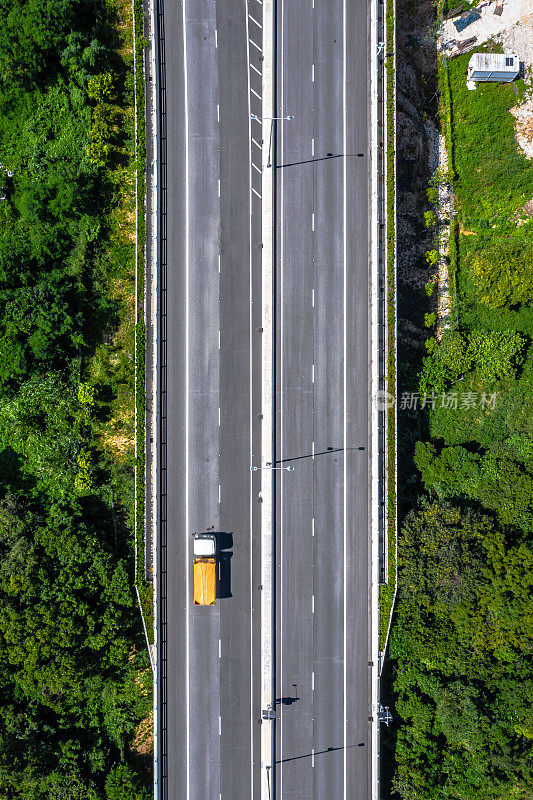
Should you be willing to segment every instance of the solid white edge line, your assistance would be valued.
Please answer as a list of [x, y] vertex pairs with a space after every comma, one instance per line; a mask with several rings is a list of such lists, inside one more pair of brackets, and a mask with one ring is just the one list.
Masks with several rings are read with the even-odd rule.
[[[372, 783], [370, 800], [377, 800], [379, 795], [379, 722], [377, 718], [377, 710], [379, 699], [379, 674], [380, 664], [379, 641], [379, 508], [379, 445], [378, 412], [372, 403], [372, 415], [371, 434], [372, 438], [371, 463], [372, 532], [371, 541], [371, 628], [372, 632], [371, 659], [374, 663], [372, 670], [372, 715], [373, 719], [371, 727], [372, 751]], [[370, 72], [371, 86], [370, 93], [372, 105], [370, 142], [374, 164], [372, 170], [372, 222], [371, 229], [373, 237], [372, 248], [372, 289], [371, 320], [372, 342], [371, 346], [372, 382], [372, 396], [379, 390], [379, 312], [378, 308], [379, 286], [379, 233], [377, 156], [378, 134], [378, 108], [377, 89], [378, 67], [377, 47], [378, 39], [378, 0], [370, 0], [371, 23], [370, 36]]]
[[[284, 458], [284, 364], [284, 184], [285, 170], [281, 170], [281, 183], [279, 197], [280, 210], [279, 239], [280, 260], [279, 258], [280, 276], [280, 363], [279, 369], [280, 381], [280, 436], [279, 440], [280, 460]], [[280, 490], [279, 538], [280, 542], [280, 633], [279, 637], [280, 657], [280, 666], [279, 685], [282, 692], [283, 685], [283, 612], [284, 608], [283, 599], [284, 595], [283, 566], [284, 517], [283, 513], [284, 493], [284, 471], [281, 471]], [[280, 26], [280, 45], [278, 51], [281, 55], [281, 66], [280, 97], [281, 116], [285, 116], [284, 77], [284, 0], [279, 0], [281, 25]], [[284, 777], [283, 763], [284, 759], [284, 706], [280, 703], [279, 742], [280, 753], [279, 758], [279, 795], [283, 799]], [[282, 123], [280, 147], [282, 164], [284, 153], [284, 133], [285, 127]]]
[[190, 799], [190, 689], [189, 684], [190, 662], [190, 634], [189, 630], [190, 620], [190, 568], [189, 561], [190, 557], [189, 536], [189, 392], [190, 386], [189, 363], [189, 274], [190, 264], [189, 231], [190, 226], [189, 213], [189, 140], [188, 107], [187, 50], [187, 29], [186, 14], [187, 0], [183, 0], [182, 7], [183, 42], [184, 86], [185, 150], [184, 156], [185, 166], [185, 424], [185, 526], [186, 546], [185, 551], [186, 591], [186, 736], [186, 751], [187, 755], [186, 774], [186, 798]]
[[[272, 361], [274, 356], [272, 303], [273, 295], [273, 239], [272, 232], [273, 170], [264, 168], [261, 181], [262, 191], [261, 230], [263, 248], [261, 254], [262, 295], [261, 314], [263, 333], [261, 339], [262, 358], [261, 431], [261, 461], [273, 461], [273, 426], [272, 407], [274, 395]], [[273, 476], [269, 470], [262, 470], [261, 475], [261, 574], [262, 578], [261, 607], [261, 708], [275, 707], [274, 687], [272, 683], [273, 657], [273, 627], [271, 623], [275, 561], [272, 550], [273, 538]], [[273, 103], [273, 66], [274, 0], [265, 0], [262, 10], [264, 58], [263, 65], [263, 98], [261, 123], [262, 157], [263, 166], [267, 164], [269, 147], [270, 117], [274, 116]], [[273, 764], [274, 754], [272, 746], [272, 723], [263, 722], [261, 726], [261, 800], [270, 800], [269, 769]]]
[[[249, 217], [249, 388], [249, 463], [253, 464], [253, 358], [252, 347], [253, 343], [252, 328], [253, 323], [252, 306], [252, 202], [252, 172], [251, 168], [252, 158], [251, 109], [250, 92], [248, 91], [248, 125], [249, 147], [249, 184], [250, 190], [248, 194], [250, 212]], [[251, 798], [254, 794], [254, 710], [253, 706], [254, 692], [253, 646], [254, 638], [252, 621], [253, 617], [253, 499], [253, 487], [252, 472], [249, 476], [249, 505], [250, 509], [249, 524], [249, 547], [250, 559], [249, 563], [250, 585], [250, 597], [249, 601], [250, 617], [250, 750], [250, 774]], [[246, 15], [247, 60], [250, 64], [249, 29], [248, 16]], [[250, 76], [248, 72], [248, 89], [250, 88]]]
[[346, 485], [347, 477], [347, 359], [347, 216], [347, 170], [346, 91], [346, 69], [347, 37], [346, 33], [347, 17], [346, 0], [343, 0], [343, 151], [345, 155], [343, 161], [343, 306], [344, 327], [343, 332], [343, 411], [344, 415], [343, 426], [343, 530], [344, 534], [343, 549], [343, 613], [344, 635], [343, 662], [343, 753], [343, 795], [345, 800], [347, 796], [347, 532], [347, 489]]

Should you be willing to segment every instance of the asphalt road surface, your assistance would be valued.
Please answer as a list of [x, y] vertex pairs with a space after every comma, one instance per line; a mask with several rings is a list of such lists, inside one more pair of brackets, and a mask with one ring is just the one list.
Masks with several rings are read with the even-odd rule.
[[371, 796], [370, 683], [370, 559], [369, 504], [370, 478], [369, 421], [370, 177], [369, 131], [370, 123], [370, 6], [368, 0], [278, 0], [277, 45], [278, 113], [295, 117], [279, 127], [277, 155], [277, 463], [294, 466], [294, 472], [278, 472], [277, 487], [277, 649], [276, 798], [286, 800], [367, 799]]
[[[259, 473], [251, 473], [250, 465], [262, 463], [260, 448], [261, 330], [261, 145], [249, 114], [261, 115], [262, 6], [259, 0], [160, 0], [159, 9], [161, 163], [161, 373], [159, 607], [159, 787], [162, 800], [243, 800], [260, 797], [260, 534]], [[295, 468], [277, 475], [277, 700], [275, 789], [278, 800], [370, 797], [369, 538], [369, 131], [369, 0], [278, 0], [277, 90], [279, 115], [295, 115], [278, 129], [276, 273], [277, 460]], [[193, 606], [192, 533], [216, 531], [222, 554], [217, 606], [203, 609]]]
[[[161, 394], [159, 606], [159, 792], [163, 800], [213, 800], [257, 797], [259, 789], [260, 701], [260, 535], [259, 474], [249, 469], [259, 455], [260, 427], [256, 423], [260, 410], [261, 149], [252, 142], [250, 113], [261, 114], [261, 28], [250, 22], [243, 0], [196, 0], [186, 3], [164, 0], [158, 4], [161, 126], [161, 254]], [[216, 532], [221, 553], [217, 604], [212, 608], [193, 606], [193, 532]], [[256, 18], [261, 16], [261, 4], [252, 0]]]

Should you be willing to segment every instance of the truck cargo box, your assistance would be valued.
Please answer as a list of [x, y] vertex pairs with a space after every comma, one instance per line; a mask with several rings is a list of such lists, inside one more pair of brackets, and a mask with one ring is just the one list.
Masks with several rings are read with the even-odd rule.
[[194, 567], [194, 603], [197, 605], [202, 605], [206, 606], [215, 604], [216, 600], [216, 558], [203, 557], [194, 559], [193, 565]]

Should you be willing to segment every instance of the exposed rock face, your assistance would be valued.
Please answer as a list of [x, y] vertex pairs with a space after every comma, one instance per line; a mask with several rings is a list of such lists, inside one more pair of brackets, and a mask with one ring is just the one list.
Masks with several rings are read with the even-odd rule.
[[422, 286], [430, 279], [430, 270], [424, 258], [424, 252], [432, 247], [433, 236], [424, 226], [423, 212], [429, 209], [426, 194], [431, 171], [435, 166], [435, 141], [438, 149], [436, 41], [427, 31], [435, 29], [436, 9], [432, 0], [398, 0], [397, 7], [397, 197], [399, 325], [399, 368], [400, 392], [407, 373], [412, 373], [425, 351], [424, 345], [428, 332], [423, 325], [423, 312], [427, 303]]

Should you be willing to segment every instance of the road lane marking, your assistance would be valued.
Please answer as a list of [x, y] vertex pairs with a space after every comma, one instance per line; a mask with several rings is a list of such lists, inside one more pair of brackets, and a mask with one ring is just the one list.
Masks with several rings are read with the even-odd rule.
[[315, 752], [313, 748], [311, 752], [311, 759], [312, 757], [311, 765], [313, 769], [315, 765]]
[[315, 678], [315, 674], [313, 670], [312, 675], [311, 686], [313, 692], [314, 690]]
[[260, 198], [258, 199], [262, 199], [261, 193], [260, 195], [256, 190], [254, 190], [256, 189], [252, 187], [252, 192], [254, 192], [257, 196], [258, 197]]
[[217, 122], [221, 121], [220, 120], [220, 107], [218, 103], [217, 105]]
[[219, 648], [219, 658], [221, 658], [221, 641], [220, 637], [218, 642]]
[[312, 458], [314, 461], [315, 457], [315, 443], [313, 440], [312, 445]]
[[252, 162], [252, 166], [255, 170], [261, 174], [262, 174], [262, 170], [258, 167], [257, 166], [256, 164]]
[[189, 134], [188, 111], [188, 74], [187, 51], [187, 0], [183, 0], [182, 7], [184, 89], [185, 151], [184, 155], [185, 187], [185, 538], [186, 542], [185, 553], [186, 626], [186, 644], [185, 663], [186, 678], [185, 682], [186, 708], [186, 799], [190, 799], [190, 629], [190, 585], [189, 500], [189, 395], [190, 386], [189, 365], [189, 284], [190, 258], [189, 235], [190, 231], [189, 184]]
[[[253, 321], [252, 290], [253, 286], [252, 275], [253, 258], [252, 245], [252, 171], [251, 167], [252, 159], [252, 147], [250, 142], [248, 149], [249, 161], [249, 190], [248, 199], [250, 211], [249, 218], [249, 327], [248, 337], [249, 359], [249, 464], [253, 464], [253, 340], [252, 327]], [[255, 722], [254, 693], [254, 629], [251, 623], [249, 629], [250, 661], [250, 686], [249, 717], [251, 750], [252, 756], [250, 760], [250, 796], [255, 797], [254, 784], [254, 771], [253, 750]], [[250, 622], [253, 620], [253, 549], [252, 545], [253, 527], [253, 490], [252, 471], [249, 475], [249, 605]], [[248, 134], [252, 142], [251, 98], [249, 90], [247, 94], [248, 110]], [[248, 18], [246, 14], [247, 59], [250, 64], [249, 29]], [[250, 72], [248, 71], [247, 77], [248, 91], [250, 88]]]
[[220, 275], [221, 269], [221, 254], [218, 254], [218, 272]]
[[262, 53], [262, 48], [258, 45], [250, 38], [249, 37], [249, 42], [258, 50]]
[[315, 519], [313, 516], [312, 521], [312, 535], [314, 538], [315, 534]]
[[258, 142], [252, 137], [251, 136], [251, 140], [260, 150], [262, 149], [262, 145]]
[[315, 291], [316, 290], [312, 289], [312, 306], [314, 309], [315, 305]]
[[220, 179], [218, 179], [218, 195], [219, 199], [221, 195], [221, 186]]
[[[347, 523], [347, 428], [346, 424], [347, 410], [347, 328], [346, 324], [347, 310], [347, 164], [347, 158], [343, 158], [343, 284], [343, 315], [344, 319], [343, 338], [343, 482], [343, 563], [344, 567], [343, 582], [343, 624], [344, 630], [343, 653], [343, 779], [343, 796], [345, 800], [347, 796], [347, 567], [347, 535], [346, 531]], [[346, 125], [347, 91], [346, 82], [347, 78], [346, 67], [347, 41], [347, 9], [346, 0], [343, 0], [343, 144], [343, 153], [347, 154], [347, 134]]]
[[312, 365], [312, 383], [316, 382], [315, 381], [315, 367], [313, 363]]
[[251, 93], [257, 97], [262, 103], [262, 97], [252, 88], [250, 88]]
[[313, 83], [315, 79], [314, 68], [314, 64], [312, 64], [312, 81]]
[[262, 29], [262, 25], [250, 14], [248, 14], [249, 19], [253, 22], [261, 29]]
[[220, 428], [221, 420], [221, 410], [219, 406], [218, 411], [218, 425]]
[[219, 737], [221, 734], [221, 717], [220, 714], [218, 719], [219, 721]]
[[311, 147], [312, 153], [312, 157], [314, 157], [315, 143], [314, 137], [313, 139], [312, 137]]
[[262, 75], [261, 71], [254, 66], [251, 62], [249, 62], [249, 66], [260, 76], [262, 77]]
[[218, 501], [219, 505], [221, 501], [221, 486], [222, 485], [218, 484]]
[[[285, 247], [284, 224], [284, 202], [285, 170], [281, 170], [281, 182], [279, 198], [280, 208], [279, 238], [280, 274], [280, 331], [279, 335], [280, 351], [280, 459], [284, 458], [285, 417], [284, 413], [285, 361], [285, 348], [284, 344], [285, 334], [284, 261]], [[280, 748], [280, 778], [279, 795], [282, 799], [284, 795], [284, 765], [283, 761], [285, 740], [284, 732], [284, 712], [285, 706], [281, 703], [280, 708], [279, 744]], [[279, 49], [281, 56], [281, 77], [280, 86], [285, 87], [285, 43], [284, 39], [285, 1], [281, 0], [278, 11], [281, 21]], [[280, 490], [280, 560], [283, 564], [284, 550], [284, 482], [283, 478], [285, 473], [281, 470]], [[283, 625], [280, 624], [280, 685], [282, 685], [284, 673], [284, 646]], [[280, 568], [280, 621], [284, 620], [284, 594], [285, 588], [284, 571]], [[280, 163], [284, 163], [284, 155], [285, 125], [281, 124]], [[281, 90], [281, 116], [286, 116], [285, 93]]]
[[221, 333], [219, 329], [218, 334], [218, 348], [220, 351], [221, 347]]
[[218, 38], [217, 31], [215, 28], [215, 47], [218, 48]]
[[315, 216], [313, 211], [312, 216], [312, 231], [316, 230], [315, 229]]
[[313, 593], [312, 598], [312, 614], [314, 614], [315, 598]]

